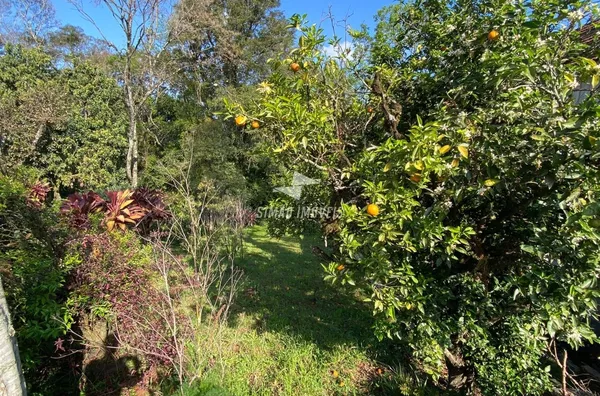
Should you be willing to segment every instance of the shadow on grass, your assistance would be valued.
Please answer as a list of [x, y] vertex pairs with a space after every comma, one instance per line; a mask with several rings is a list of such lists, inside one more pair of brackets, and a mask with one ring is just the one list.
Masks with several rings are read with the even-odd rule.
[[258, 331], [285, 332], [312, 343], [323, 349], [329, 349], [339, 345], [349, 345], [364, 348], [375, 359], [388, 361], [391, 357], [389, 348], [375, 339], [372, 328], [373, 320], [369, 307], [357, 299], [348, 288], [334, 286], [323, 280], [324, 274], [320, 259], [312, 253], [312, 246], [323, 247], [323, 243], [317, 236], [285, 237], [278, 239], [269, 236], [265, 228], [259, 226], [248, 229], [244, 243], [244, 257], [237, 263], [244, 272], [246, 281], [238, 298], [234, 311], [252, 314], [258, 318], [255, 325]]

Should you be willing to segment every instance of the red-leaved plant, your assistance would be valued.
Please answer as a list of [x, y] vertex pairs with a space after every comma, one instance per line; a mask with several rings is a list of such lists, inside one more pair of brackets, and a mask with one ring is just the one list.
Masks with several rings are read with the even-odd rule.
[[85, 193], [76, 193], [69, 195], [67, 199], [61, 206], [61, 214], [69, 216], [69, 224], [75, 228], [82, 229], [90, 228], [89, 215], [95, 213], [99, 212], [105, 208], [106, 202], [96, 193], [92, 191]]
[[104, 200], [101, 196], [94, 192], [70, 194], [61, 207], [61, 213], [69, 218], [69, 223], [74, 227], [80, 229], [88, 229], [90, 224], [89, 216], [94, 213], [103, 212], [105, 216], [102, 222], [110, 232], [116, 228], [125, 230], [128, 225], [132, 225], [144, 232], [148, 231], [152, 222], [169, 218], [170, 214], [166, 208], [163, 199], [163, 195], [160, 191], [143, 188], [139, 188], [133, 191], [128, 190], [120, 191], [110, 191], [106, 193], [107, 200]]
[[124, 191], [111, 191], [107, 192], [108, 200], [106, 206], [106, 214], [105, 223], [108, 231], [112, 231], [116, 226], [125, 231], [127, 224], [138, 224], [136, 223], [146, 216], [147, 210], [139, 205], [133, 198], [132, 200], [133, 193], [129, 189]]
[[[105, 317], [120, 347], [130, 348], [137, 352], [142, 353], [150, 366], [171, 364], [177, 353], [173, 331], [169, 328], [171, 315], [179, 315], [169, 310], [168, 303], [163, 292], [156, 288], [153, 280], [156, 275], [154, 268], [146, 263], [150, 258], [138, 239], [132, 236], [123, 238], [105, 233], [99, 234], [87, 234], [74, 246], [82, 259], [82, 263], [76, 268], [69, 287], [75, 290], [76, 295], [83, 298], [73, 298], [77, 303], [73, 305], [71, 314], [75, 317], [84, 317], [95, 311], [93, 307], [108, 307], [110, 313]], [[181, 327], [177, 333], [188, 332], [187, 328]]]
[[38, 209], [41, 208], [42, 204], [46, 201], [47, 195], [50, 190], [50, 188], [47, 184], [37, 181], [34, 185], [30, 187], [27, 198], [27, 204], [31, 207]]
[[166, 220], [171, 216], [164, 202], [164, 195], [161, 191], [149, 189], [142, 187], [137, 189], [132, 193], [132, 198], [136, 203], [146, 211], [144, 217], [139, 220], [137, 226], [142, 233], [148, 233], [150, 226], [150, 224], [156, 221]]

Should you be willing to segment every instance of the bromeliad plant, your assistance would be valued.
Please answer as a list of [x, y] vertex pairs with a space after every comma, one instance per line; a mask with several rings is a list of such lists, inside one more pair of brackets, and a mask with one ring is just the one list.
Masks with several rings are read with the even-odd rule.
[[171, 213], [167, 209], [165, 202], [165, 194], [158, 190], [150, 189], [143, 187], [141, 187], [134, 190], [131, 198], [142, 208], [145, 210], [145, 214], [138, 222], [136, 226], [142, 233], [148, 233], [152, 223], [169, 219], [171, 217]]
[[117, 227], [124, 231], [127, 227], [127, 224], [131, 224], [135, 225], [139, 221], [146, 215], [147, 209], [143, 208], [132, 199], [133, 193], [129, 190], [123, 191], [110, 191], [107, 193], [108, 199], [106, 206], [105, 218], [104, 221], [108, 231], [112, 231], [116, 227]]
[[90, 227], [89, 215], [97, 213], [105, 209], [106, 202], [95, 192], [90, 191], [86, 193], [75, 193], [68, 196], [66, 201], [61, 205], [61, 213], [68, 217], [70, 225], [77, 229], [85, 229]]
[[158, 191], [141, 188], [132, 191], [128, 190], [120, 191], [110, 191], [106, 193], [108, 199], [104, 200], [99, 194], [91, 191], [87, 193], [75, 193], [70, 195], [61, 207], [61, 213], [68, 217], [70, 225], [78, 229], [86, 229], [90, 227], [90, 215], [97, 213], [103, 213], [102, 222], [109, 232], [116, 228], [125, 230], [129, 224], [146, 230], [153, 221], [166, 220], [170, 215], [163, 201], [163, 194]]

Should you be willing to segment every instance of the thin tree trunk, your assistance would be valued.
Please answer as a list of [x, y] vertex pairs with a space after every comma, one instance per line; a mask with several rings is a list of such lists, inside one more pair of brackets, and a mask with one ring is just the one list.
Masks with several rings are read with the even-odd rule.
[[125, 100], [129, 115], [128, 142], [128, 149], [126, 166], [127, 176], [130, 183], [133, 188], [137, 187], [137, 178], [138, 174], [137, 169], [138, 152], [137, 135], [137, 122], [136, 105], [133, 96], [131, 81], [130, 59], [126, 59], [127, 64], [125, 71], [125, 77], [124, 81], [125, 89]]
[[0, 279], [0, 396], [17, 396], [26, 395], [26, 388], [24, 379], [22, 373], [18, 348], [16, 338], [11, 324], [9, 311], [1, 281]]
[[134, 119], [133, 129], [132, 144], [132, 173], [131, 184], [133, 188], [136, 188], [138, 184], [138, 142], [137, 125]]
[[35, 135], [34, 140], [32, 143], [33, 150], [34, 149], [35, 149], [39, 141], [43, 135], [46, 129], [46, 124], [44, 121], [38, 128]]
[[[135, 111], [133, 108], [134, 104], [127, 103], [129, 114], [128, 139], [128, 149], [126, 163], [126, 170], [128, 179], [131, 185], [135, 188], [134, 181], [133, 173], [134, 165], [134, 136], [137, 135], [136, 126]], [[135, 154], [136, 160], [137, 158], [137, 154]], [[137, 178], [137, 171], [136, 176]]]

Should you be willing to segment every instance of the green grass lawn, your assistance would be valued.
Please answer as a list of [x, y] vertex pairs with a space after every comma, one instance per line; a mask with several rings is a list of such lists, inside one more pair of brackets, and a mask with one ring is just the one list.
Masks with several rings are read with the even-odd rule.
[[421, 389], [414, 377], [405, 371], [394, 359], [395, 352], [375, 339], [371, 328], [372, 320], [370, 309], [351, 293], [323, 281], [324, 273], [319, 260], [311, 251], [312, 246], [322, 246], [321, 240], [315, 236], [274, 238], [269, 236], [264, 227], [256, 226], [247, 230], [244, 246], [244, 257], [237, 263], [244, 272], [244, 281], [227, 326], [220, 330], [219, 341], [206, 348], [204, 358], [209, 368], [198, 374], [201, 379], [185, 393], [199, 395], [307, 395], [364, 394], [410, 394]]

